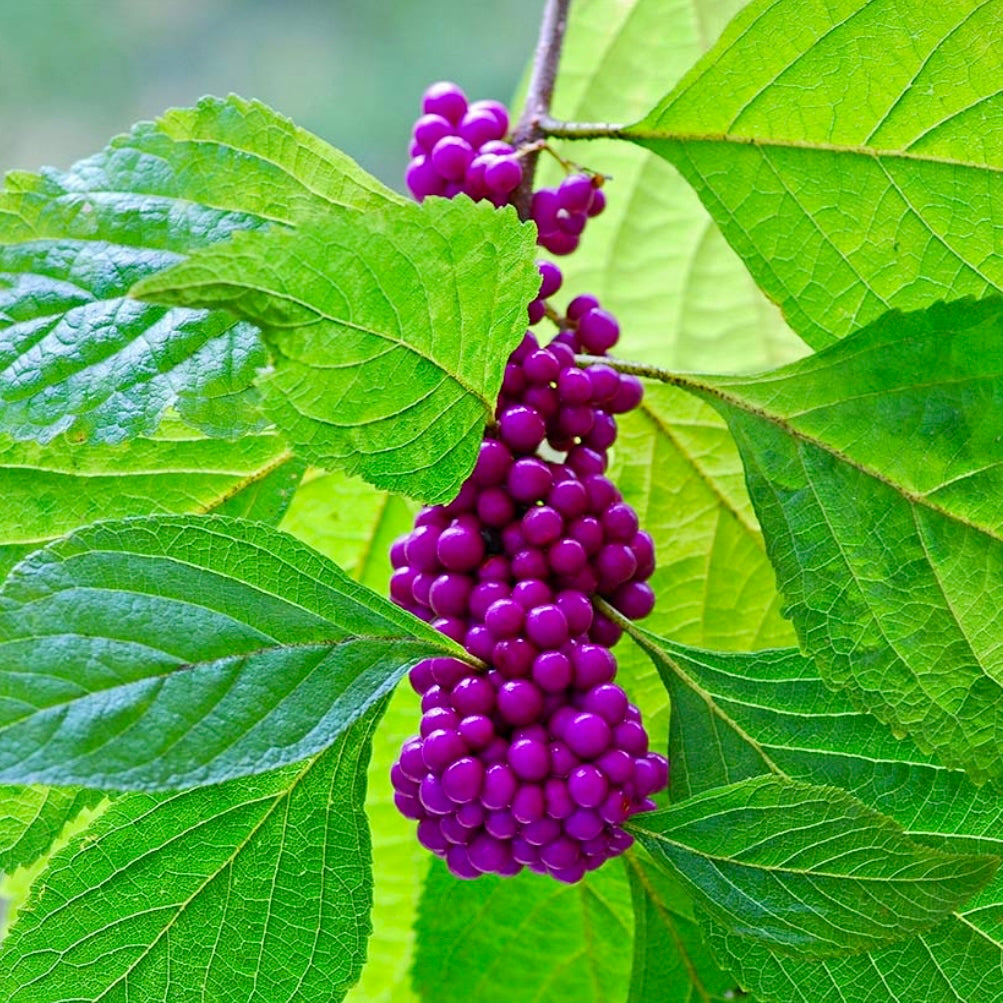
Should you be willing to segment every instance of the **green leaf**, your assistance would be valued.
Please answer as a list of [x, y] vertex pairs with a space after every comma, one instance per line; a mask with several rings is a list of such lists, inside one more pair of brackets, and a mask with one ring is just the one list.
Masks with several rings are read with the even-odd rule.
[[966, 1003], [999, 999], [1003, 993], [1003, 967], [1000, 960], [1000, 945], [962, 921], [949, 920], [924, 933], [868, 954], [822, 960], [774, 955], [765, 948], [729, 934], [700, 914], [699, 920], [712, 951], [762, 1003], [944, 1003], [951, 1000]]
[[944, 853], [911, 840], [894, 821], [874, 811], [847, 792], [766, 775], [695, 795], [672, 807], [642, 815], [628, 826], [654, 857], [690, 886], [698, 903], [728, 931], [782, 954], [823, 957], [863, 952], [932, 927], [990, 880], [1001, 862], [995, 857]]
[[159, 513], [221, 511], [233, 515], [253, 515], [255, 498], [263, 499], [256, 518], [274, 517], [300, 467], [282, 441], [275, 434], [254, 434], [232, 442], [211, 440], [178, 426], [165, 428], [153, 439], [140, 438], [116, 446], [77, 444], [63, 436], [45, 446], [0, 437], [0, 495], [5, 501], [0, 513], [0, 541], [5, 545], [42, 543], [98, 520]]
[[733, 978], [717, 966], [704, 940], [704, 935], [696, 921], [689, 895], [680, 883], [635, 851], [628, 851], [624, 858], [630, 880], [635, 921], [634, 954], [628, 1003], [717, 1003], [736, 998], [740, 992]]
[[856, 702], [950, 763], [964, 765], [977, 780], [1003, 775], [996, 736], [1003, 723], [1003, 654], [994, 639], [1003, 627], [1000, 587], [1003, 553], [997, 497], [1003, 484], [1003, 448], [998, 433], [1003, 420], [1003, 306], [997, 299], [935, 307], [926, 313], [888, 315], [851, 338], [801, 362], [758, 377], [681, 377], [676, 381], [713, 403], [727, 420], [741, 452], [750, 489], [785, 600], [804, 648], [818, 659], [819, 670], [830, 686], [850, 688]]
[[65, 826], [84, 809], [95, 806], [104, 796], [99, 792], [69, 788], [38, 787], [0, 787], [0, 872], [7, 874], [31, 864], [48, 851]]
[[[1003, 856], [1003, 805], [992, 786], [976, 787], [961, 770], [947, 769], [906, 739], [897, 739], [875, 718], [854, 708], [847, 693], [828, 690], [813, 662], [795, 649], [749, 653], [720, 653], [689, 648], [633, 628], [634, 636], [655, 662], [670, 694], [673, 708], [670, 751], [674, 800], [760, 774], [769, 769], [807, 783], [837, 785], [902, 825], [911, 838], [941, 849]], [[908, 972], [922, 972], [923, 981], [916, 998], [934, 1001], [951, 997], [945, 986], [955, 979], [960, 998], [984, 998], [961, 990], [964, 986], [997, 984], [1003, 977], [1003, 942], [997, 920], [1003, 900], [1003, 879], [998, 876], [968, 903], [965, 911], [930, 931], [896, 945], [871, 952], [865, 961], [853, 959], [815, 963], [773, 956], [742, 938], [730, 937], [708, 919], [707, 932], [719, 961], [764, 999], [787, 1003], [791, 1000], [845, 1000], [852, 990], [854, 998], [884, 1000], [888, 984], [898, 984], [896, 1000], [910, 1001]]]
[[187, 262], [137, 285], [134, 295], [172, 305], [224, 307], [261, 327], [276, 356], [275, 368], [261, 383], [268, 414], [308, 460], [322, 466], [343, 466], [379, 486], [433, 502], [452, 499], [472, 467], [485, 425], [492, 419], [507, 357], [525, 334], [526, 306], [539, 288], [533, 226], [518, 223], [514, 211], [463, 199], [399, 206], [371, 214], [333, 213], [292, 233], [237, 234], [231, 242], [194, 254]]
[[126, 293], [135, 282], [238, 230], [288, 224], [340, 207], [366, 211], [401, 200], [340, 153], [261, 104], [232, 97], [225, 100], [206, 98], [196, 108], [171, 111], [156, 123], [142, 123], [66, 173], [48, 169], [37, 175], [12, 172], [0, 194], [0, 433], [47, 442], [62, 432], [109, 444], [154, 431], [165, 408], [174, 405], [186, 421], [215, 435], [233, 435], [261, 423], [252, 385], [256, 370], [269, 361], [257, 330], [223, 312], [164, 308], [134, 301]]
[[339, 568], [294, 539], [260, 524], [214, 517], [163, 517], [99, 524], [56, 542], [19, 564], [0, 591], [0, 779], [7, 782], [72, 784], [118, 790], [183, 788], [265, 771], [315, 755], [391, 690], [409, 667], [424, 658], [445, 654], [470, 659], [462, 649], [393, 604], [349, 579]]
[[[635, 145], [603, 139], [586, 143], [554, 140], [562, 156], [607, 175], [608, 206], [600, 216], [590, 221], [578, 252], [559, 260], [568, 297], [588, 290], [619, 317], [625, 355], [672, 367], [732, 372], [779, 364], [805, 353], [805, 345], [787, 329], [779, 310], [760, 292], [738, 255], [731, 249], [689, 185], [660, 157]], [[563, 120], [582, 122], [630, 121], [646, 113], [703, 53], [746, 0], [574, 0], [562, 53], [553, 112]], [[542, 184], [556, 185], [564, 171], [552, 158], [542, 157], [538, 174]]]
[[355, 722], [329, 750], [295, 767], [168, 796], [136, 794], [119, 799], [50, 861], [0, 953], [0, 995], [10, 1003], [59, 1003], [71, 999], [99, 999], [107, 1003], [157, 999], [178, 1003], [200, 1000], [240, 1003], [327, 1003], [340, 1000], [358, 976], [364, 958], [372, 891], [368, 829], [362, 808], [369, 740], [381, 709], [377, 707]]
[[1003, 113], [998, 87], [1003, 61], [1000, 9], [996, 3], [973, 0], [928, 3], [921, 0], [843, 0], [806, 6], [803, 0], [755, 0], [737, 16], [717, 44], [648, 116], [624, 134], [673, 163], [690, 183], [765, 292], [782, 307], [789, 323], [813, 348], [828, 345], [893, 308], [913, 310], [938, 301], [1003, 289], [1003, 263], [997, 253], [1003, 234], [994, 209], [1003, 195], [1003, 144], [999, 142]]
[[525, 872], [512, 879], [486, 875], [472, 882], [457, 881], [440, 861], [434, 861], [426, 885], [418, 921], [414, 983], [422, 999], [431, 1003], [510, 1003], [514, 1000], [533, 1000], [539, 1003], [609, 1003], [624, 1000], [630, 971], [631, 903], [622, 868], [606, 865], [575, 885], [564, 885], [549, 877]]

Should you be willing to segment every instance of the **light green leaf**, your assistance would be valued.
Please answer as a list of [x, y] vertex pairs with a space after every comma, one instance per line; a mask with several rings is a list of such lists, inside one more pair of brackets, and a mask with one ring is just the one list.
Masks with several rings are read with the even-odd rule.
[[341, 1000], [358, 976], [364, 959], [372, 891], [367, 823], [362, 809], [369, 739], [381, 709], [377, 706], [353, 725], [329, 750], [304, 763], [260, 776], [171, 795], [130, 795], [116, 801], [64, 849], [54, 854], [0, 952], [0, 995], [10, 1003], [60, 1003], [72, 999], [122, 1003], [138, 999], [185, 1003], [206, 1000], [232, 1003], [325, 1003]]
[[433, 502], [452, 499], [471, 470], [485, 425], [492, 419], [506, 359], [525, 333], [526, 306], [539, 288], [532, 226], [519, 224], [514, 212], [463, 198], [400, 206], [366, 216], [336, 212], [293, 233], [238, 234], [230, 243], [202, 251], [166, 273], [149, 278], [133, 289], [136, 296], [174, 305], [224, 307], [261, 327], [276, 356], [275, 368], [261, 383], [268, 414], [308, 460], [322, 466], [343, 466], [379, 486]]
[[683, 886], [664, 870], [653, 865], [647, 857], [631, 849], [624, 858], [630, 880], [635, 921], [634, 954], [628, 1003], [723, 1003], [736, 998], [740, 992], [735, 979], [720, 969], [714, 961], [694, 916], [691, 899]]
[[96, 525], [60, 540], [25, 560], [11, 574], [0, 593], [0, 780], [16, 783], [77, 784], [108, 789], [176, 789], [264, 771], [315, 755], [391, 690], [407, 669], [421, 659], [447, 653], [470, 659], [460, 647], [348, 577], [334, 565], [291, 537], [260, 524], [222, 518], [179, 517], [128, 520]]
[[[5, 500], [0, 512], [0, 542], [6, 545], [33, 543], [36, 547], [60, 535], [99, 520], [146, 514], [221, 511], [234, 515], [253, 515], [255, 497], [269, 498], [270, 509], [258, 509], [257, 516], [278, 515], [276, 507], [299, 469], [286, 445], [275, 434], [254, 434], [231, 442], [211, 440], [181, 427], [165, 427], [155, 439], [140, 438], [117, 446], [77, 444], [63, 436], [44, 446], [0, 437], [0, 496]], [[283, 483], [262, 485], [273, 475]]]
[[1003, 580], [1003, 544], [997, 499], [1003, 486], [1003, 304], [997, 299], [935, 307], [925, 313], [888, 315], [851, 338], [801, 362], [758, 377], [679, 377], [675, 381], [708, 400], [725, 416], [741, 452], [748, 482], [787, 607], [802, 642], [830, 686], [849, 688], [856, 702], [952, 764], [961, 764], [978, 780], [1003, 775], [998, 736], [1003, 726], [1003, 651], [994, 641], [1003, 627], [999, 582]]
[[[655, 540], [657, 563], [651, 582], [657, 597], [656, 607], [645, 623], [647, 629], [688, 643], [737, 650], [794, 643], [792, 625], [780, 616], [780, 599], [757, 521], [746, 491], [740, 457], [724, 422], [711, 406], [666, 385], [648, 384], [641, 408], [618, 419], [620, 431], [611, 468], [612, 476]], [[653, 737], [665, 736], [668, 726], [668, 700], [650, 660], [630, 643], [623, 643], [617, 651], [621, 674]]]
[[[360, 979], [347, 996], [349, 1003], [408, 1003], [415, 998], [409, 985], [414, 943], [413, 925], [430, 857], [415, 838], [415, 823], [404, 818], [395, 806], [389, 774], [404, 740], [416, 733], [421, 716], [419, 699], [410, 685], [403, 681], [396, 689], [372, 741], [372, 757], [369, 765], [366, 810], [372, 833], [374, 900], [372, 915], [373, 931], [368, 942], [368, 958]], [[390, 573], [389, 546], [393, 539], [411, 529], [413, 506], [403, 498], [382, 493], [361, 480], [339, 472], [321, 473], [313, 470], [299, 489], [282, 526], [333, 560], [362, 583], [378, 591], [385, 591]]]
[[690, 887], [699, 905], [729, 932], [782, 954], [823, 957], [863, 952], [932, 927], [991, 879], [999, 864], [998, 857], [944, 853], [911, 840], [894, 821], [870, 809], [847, 792], [767, 775], [697, 794], [669, 808], [641, 815], [628, 826], [654, 857]]
[[802, 0], [755, 0], [737, 16], [715, 46], [656, 108], [624, 134], [673, 163], [691, 184], [766, 293], [780, 305], [793, 328], [815, 348], [830, 344], [893, 308], [913, 310], [938, 301], [1003, 289], [1003, 262], [998, 253], [1003, 231], [993, 207], [1003, 198], [1000, 75], [1003, 70], [1003, 7], [998, 0], [843, 0], [807, 4]]
[[[778, 309], [765, 298], [685, 180], [657, 155], [629, 144], [600, 140], [587, 143], [553, 140], [563, 157], [610, 176], [606, 186], [608, 205], [603, 214], [590, 221], [578, 252], [558, 260], [569, 296], [588, 291], [595, 294], [621, 321], [625, 355], [677, 368], [732, 372], [779, 364], [803, 354], [806, 347], [789, 331]], [[631, 121], [647, 112], [705, 51], [745, 0], [575, 0], [563, 49], [554, 102], [554, 115], [571, 122]], [[551, 157], [540, 158], [540, 182], [555, 185], [564, 172]]]
[[11, 172], [0, 195], [0, 433], [47, 442], [61, 433], [111, 443], [154, 431], [165, 409], [173, 404], [187, 421], [216, 435], [231, 435], [261, 423], [252, 378], [268, 360], [257, 330], [222, 312], [157, 307], [127, 298], [133, 283], [238, 230], [286, 224], [340, 207], [366, 211], [401, 200], [340, 153], [261, 104], [232, 97], [225, 100], [206, 98], [196, 108], [170, 111], [157, 123], [142, 123], [66, 173], [48, 169], [38, 175]]
[[486, 875], [468, 883], [455, 880], [441, 861], [434, 861], [425, 887], [417, 929], [417, 953], [414, 970], [415, 987], [427, 1003], [510, 1003], [514, 1000], [533, 1000], [539, 1003], [610, 1003], [625, 1000], [630, 971], [631, 905], [625, 875], [617, 864], [604, 866], [573, 886], [562, 884], [549, 877], [525, 872], [512, 879]]

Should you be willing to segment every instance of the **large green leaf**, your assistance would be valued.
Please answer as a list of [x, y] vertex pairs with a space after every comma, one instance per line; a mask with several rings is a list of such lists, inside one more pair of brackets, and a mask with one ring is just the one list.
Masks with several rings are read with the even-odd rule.
[[469, 657], [460, 647], [347, 576], [339, 568], [296, 540], [260, 524], [216, 517], [163, 517], [98, 524], [54, 543], [18, 565], [0, 591], [0, 780], [17, 783], [77, 784], [108, 789], [174, 789], [257, 773], [317, 754], [391, 689], [412, 664], [438, 653]]
[[998, 253], [1003, 231], [994, 209], [1003, 194], [1002, 107], [998, 83], [1003, 67], [1003, 5], [997, 0], [841, 0], [825, 3], [796, 0], [756, 0], [737, 16], [716, 45], [648, 116], [624, 133], [674, 164], [691, 184], [766, 293], [780, 305], [794, 329], [815, 348], [830, 344], [892, 308], [918, 309], [939, 300], [1003, 289], [1003, 260]]
[[631, 885], [635, 924], [635, 946], [628, 1003], [722, 1003], [737, 997], [736, 979], [717, 967], [694, 915], [692, 903], [686, 889], [666, 871], [652, 864], [646, 856], [632, 849], [624, 857]]
[[356, 722], [330, 749], [298, 766], [173, 795], [132, 794], [117, 800], [65, 848], [54, 854], [0, 952], [0, 995], [10, 1003], [62, 1003], [73, 998], [123, 1003], [137, 999], [184, 1003], [207, 999], [224, 1003], [325, 1003], [341, 1000], [363, 964], [372, 892], [368, 832], [363, 807], [369, 740], [381, 709], [378, 705]]
[[[846, 693], [834, 693], [825, 686], [813, 662], [794, 649], [748, 653], [719, 653], [686, 647], [634, 629], [634, 635], [653, 660], [671, 695], [673, 710], [670, 744], [673, 798], [679, 799], [771, 770], [811, 784], [835, 784], [896, 821], [916, 840], [951, 850], [1003, 855], [1003, 805], [992, 786], [976, 787], [961, 770], [947, 769], [906, 739], [897, 739], [873, 716], [855, 709]], [[776, 957], [741, 938], [729, 937], [712, 922], [705, 924], [720, 961], [765, 999], [786, 1003], [790, 1000], [844, 999], [851, 990], [862, 999], [880, 1001], [885, 983], [897, 985], [895, 1000], [909, 1001], [909, 972], [922, 973], [916, 999], [935, 1001], [951, 997], [945, 986], [956, 982], [959, 999], [995, 998], [994, 992], [970, 995], [972, 985], [1003, 986], [1003, 944], [998, 921], [1003, 894], [1003, 880], [998, 876], [956, 916], [900, 945], [878, 949], [862, 959], [815, 962]]]
[[[787, 328], [778, 309], [760, 292], [739, 257], [729, 247], [688, 183], [658, 156], [637, 146], [606, 140], [585, 143], [554, 141], [563, 156], [610, 176], [606, 212], [590, 222], [579, 250], [559, 262], [569, 295], [587, 291], [596, 294], [621, 321], [625, 354], [672, 367], [730, 372], [778, 364], [803, 354], [806, 348]], [[710, 46], [745, 0], [575, 0], [563, 49], [554, 103], [554, 115], [567, 120], [593, 122], [630, 121], [646, 113]], [[540, 160], [540, 182], [555, 184], [564, 173], [551, 157]]]
[[366, 211], [401, 200], [340, 153], [261, 104], [232, 97], [225, 100], [206, 98], [195, 108], [170, 111], [158, 122], [141, 124], [68, 172], [9, 173], [0, 196], [0, 432], [47, 442], [64, 430], [76, 437], [111, 443], [154, 430], [164, 409], [173, 404], [189, 422], [215, 434], [231, 434], [261, 421], [251, 386], [256, 369], [268, 363], [267, 355], [255, 328], [223, 312], [157, 307], [127, 298], [133, 283], [240, 229], [287, 224], [340, 207]]
[[802, 642], [831, 686], [849, 688], [857, 702], [947, 761], [965, 766], [976, 779], [1003, 776], [998, 744], [1003, 725], [1003, 652], [994, 640], [1003, 628], [1003, 544], [997, 499], [1003, 484], [1003, 302], [996, 299], [976, 303], [965, 301], [909, 315], [894, 313], [817, 355], [758, 377], [674, 377], [673, 381], [710, 401], [725, 416], [741, 451], [748, 483], [787, 607]]
[[526, 872], [513, 879], [484, 876], [469, 882], [457, 881], [440, 861], [434, 861], [427, 880], [418, 922], [414, 982], [426, 1003], [510, 1003], [514, 1000], [533, 1000], [539, 1003], [610, 1003], [625, 1000], [630, 970], [631, 904], [623, 870], [614, 863], [599, 869], [574, 886], [564, 885], [549, 877]]
[[689, 886], [701, 907], [730, 933], [770, 948], [773, 953], [820, 957], [861, 953], [932, 927], [989, 882], [1001, 862], [996, 856], [946, 853], [910, 839], [899, 825], [839, 788], [806, 784], [775, 775], [764, 775], [700, 793], [668, 808], [639, 816], [629, 827], [653, 856]]
[[231, 242], [195, 254], [184, 263], [137, 285], [135, 295], [171, 305], [224, 307], [262, 327], [276, 355], [275, 369], [261, 383], [268, 413], [308, 459], [322, 466], [341, 465], [382, 487], [435, 502], [453, 498], [472, 467], [485, 425], [492, 419], [506, 359], [525, 333], [526, 306], [539, 288], [539, 275], [533, 263], [534, 230], [518, 223], [514, 211], [463, 199], [393, 207], [377, 214], [333, 213], [292, 233], [237, 234]]

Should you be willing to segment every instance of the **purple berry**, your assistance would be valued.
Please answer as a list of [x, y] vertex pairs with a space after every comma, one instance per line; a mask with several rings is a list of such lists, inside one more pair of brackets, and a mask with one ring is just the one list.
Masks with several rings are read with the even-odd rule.
[[[564, 739], [571, 751], [583, 759], [592, 759], [601, 755], [610, 745], [613, 739], [613, 732], [608, 723], [599, 715], [586, 711], [576, 714], [564, 732]], [[617, 741], [618, 746], [623, 747], [621, 742]]]
[[497, 700], [498, 714], [509, 724], [515, 726], [526, 725], [538, 717], [543, 707], [543, 697], [538, 687], [527, 679], [508, 680], [499, 688]]
[[507, 409], [500, 417], [499, 426], [501, 437], [515, 452], [528, 453], [534, 452], [543, 440], [546, 429], [540, 413], [533, 408], [522, 405], [516, 405]]
[[445, 769], [442, 775], [442, 788], [446, 795], [453, 801], [457, 803], [463, 803], [475, 800], [480, 795], [484, 779], [484, 767], [479, 759], [469, 756], [465, 756], [458, 759]]
[[568, 626], [566, 617], [559, 607], [553, 604], [549, 604], [532, 609], [526, 616], [525, 625], [527, 633], [532, 641], [542, 649], [558, 649], [568, 640]]
[[485, 774], [480, 800], [485, 808], [491, 810], [499, 810], [508, 808], [511, 804], [518, 786], [518, 782], [510, 766], [505, 763], [498, 763], [488, 767]]
[[467, 111], [468, 105], [467, 99], [463, 91], [455, 83], [442, 81], [430, 85], [424, 93], [422, 101], [422, 109], [424, 113], [439, 115], [454, 125], [458, 125]]
[[525, 738], [513, 742], [509, 750], [509, 764], [517, 776], [522, 780], [537, 781], [542, 780], [547, 776], [550, 769], [550, 758], [546, 744], [541, 741]]

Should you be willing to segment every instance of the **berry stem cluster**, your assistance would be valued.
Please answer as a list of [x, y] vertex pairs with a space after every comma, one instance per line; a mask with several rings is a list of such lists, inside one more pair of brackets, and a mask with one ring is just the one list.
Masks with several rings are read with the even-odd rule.
[[[419, 663], [409, 675], [423, 708], [419, 734], [405, 742], [391, 773], [398, 810], [417, 823], [418, 840], [461, 878], [515, 874], [526, 868], [572, 883], [632, 845], [623, 824], [632, 814], [655, 807], [650, 797], [668, 785], [668, 762], [650, 749], [640, 713], [617, 683], [613, 650], [623, 629], [603, 608], [629, 620], [647, 616], [655, 601], [648, 580], [654, 569], [654, 543], [605, 471], [617, 436], [617, 416], [638, 407], [644, 391], [638, 377], [603, 364], [621, 335], [617, 319], [591, 295], [578, 295], [561, 311], [552, 303], [564, 280], [555, 263], [539, 261], [540, 290], [526, 309], [530, 328], [546, 320], [558, 330], [545, 342], [529, 329], [507, 362], [492, 424], [486, 429], [475, 468], [451, 503], [422, 509], [411, 532], [392, 545], [392, 600], [458, 642], [487, 667], [483, 672], [457, 659], [441, 658]], [[501, 205], [518, 200], [529, 175], [519, 131], [509, 140], [507, 113], [495, 102], [473, 102], [454, 84], [438, 83], [427, 89], [414, 130], [406, 181], [415, 198], [467, 196]], [[575, 251], [587, 223], [605, 207], [603, 176], [574, 170], [556, 186], [529, 194], [529, 217], [536, 224], [539, 244], [557, 256]], [[530, 105], [520, 128], [533, 145], [554, 84], [545, 68], [534, 75]], [[541, 44], [556, 62], [567, 2], [549, 4]]]

